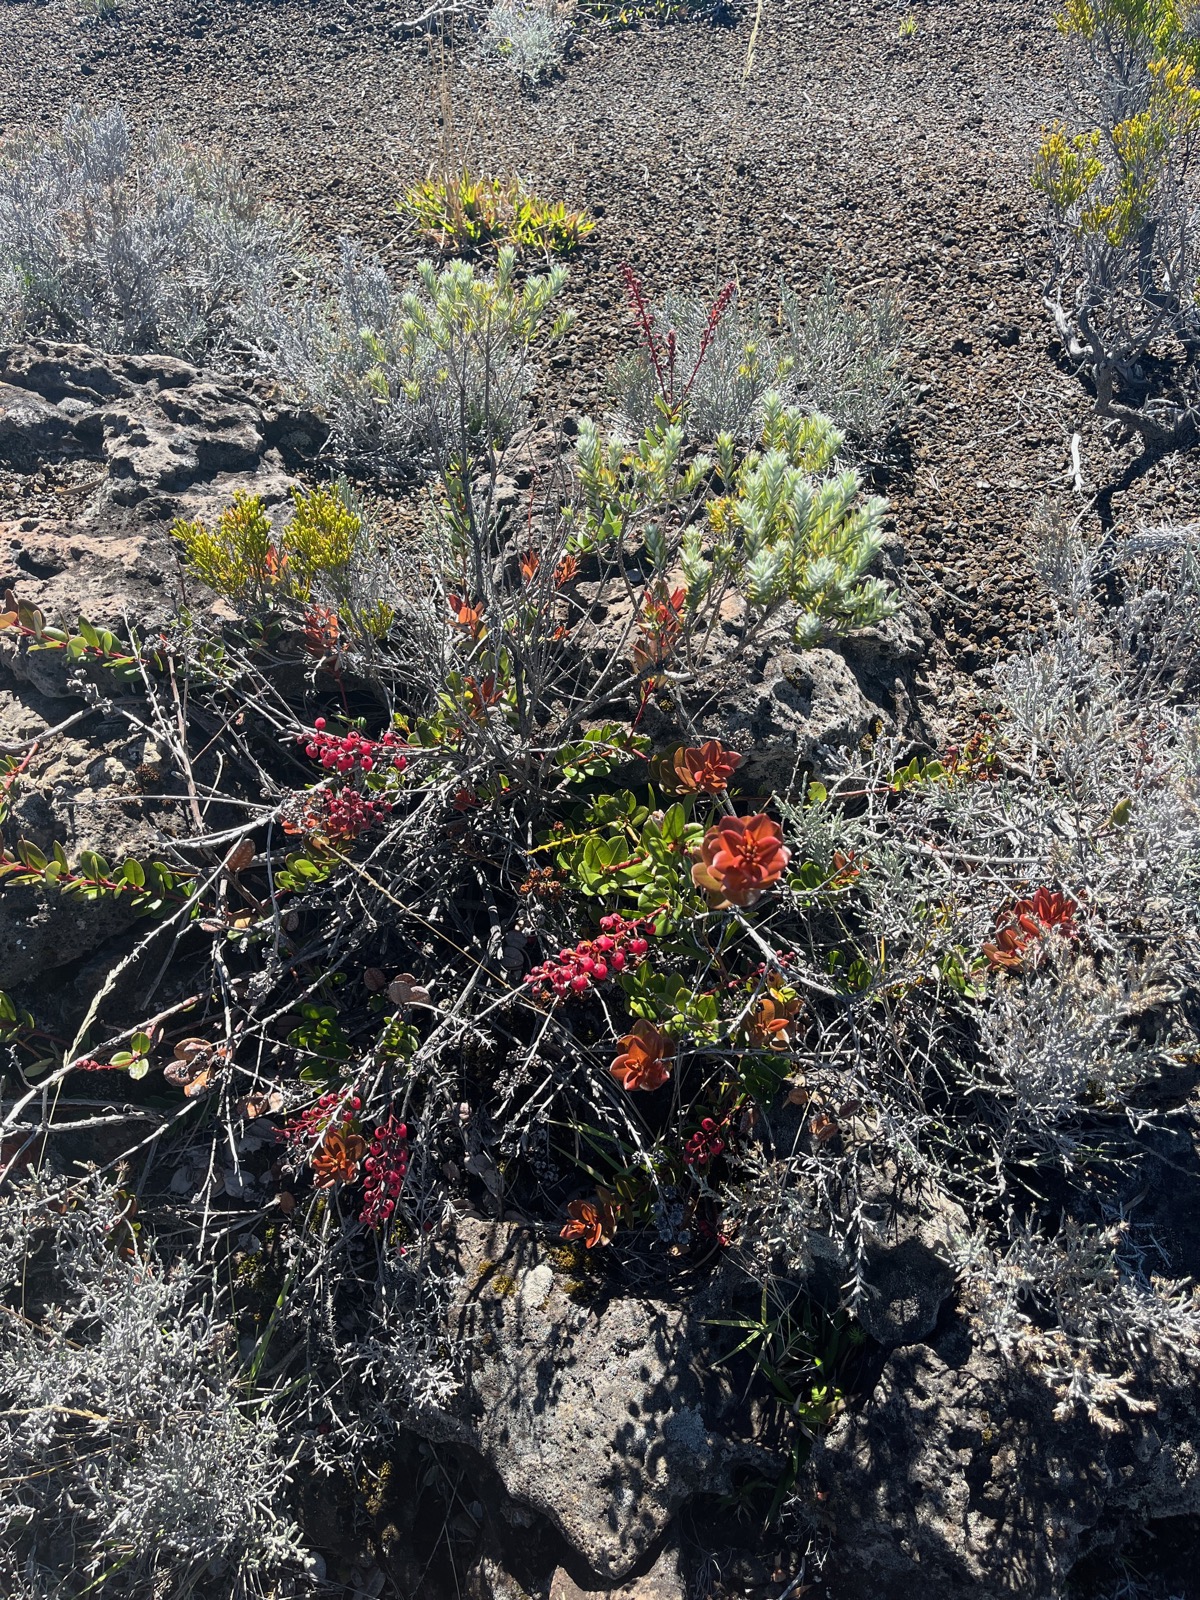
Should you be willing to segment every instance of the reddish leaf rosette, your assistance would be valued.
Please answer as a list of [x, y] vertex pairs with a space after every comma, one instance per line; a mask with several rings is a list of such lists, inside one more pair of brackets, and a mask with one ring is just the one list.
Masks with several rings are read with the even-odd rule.
[[578, 1200], [570, 1202], [567, 1208], [568, 1220], [560, 1231], [560, 1237], [569, 1240], [580, 1239], [589, 1250], [596, 1246], [609, 1244], [616, 1230], [616, 1213], [611, 1205], [598, 1198], [594, 1202]]
[[676, 782], [680, 789], [715, 795], [726, 791], [731, 776], [744, 759], [739, 753], [725, 749], [718, 740], [708, 740], [698, 747], [684, 747], [676, 752], [672, 763]]
[[669, 1064], [675, 1049], [670, 1038], [649, 1021], [638, 1019], [629, 1033], [618, 1040], [625, 1049], [613, 1062], [609, 1070], [621, 1087], [628, 1091], [652, 1091], [666, 1083], [670, 1075]]
[[1043, 887], [1036, 890], [1032, 896], [1017, 901], [999, 924], [995, 943], [984, 943], [982, 950], [993, 968], [1010, 969], [1022, 967], [1030, 950], [1053, 933], [1073, 941], [1079, 935], [1075, 918], [1078, 907], [1073, 900], [1061, 893]]
[[768, 995], [759, 1000], [751, 1013], [748, 1023], [748, 1030], [751, 1045], [756, 1048], [781, 1049], [787, 1048], [791, 1044], [790, 1031], [800, 1010], [800, 1001], [796, 999], [786, 1000], [774, 995]]
[[311, 1161], [316, 1187], [323, 1188], [338, 1183], [352, 1183], [358, 1175], [359, 1166], [367, 1147], [362, 1135], [331, 1130], [325, 1136], [320, 1147], [314, 1153]]
[[790, 858], [790, 852], [783, 842], [780, 827], [763, 813], [748, 817], [726, 817], [709, 829], [700, 845], [700, 858], [692, 868], [693, 882], [705, 891], [713, 909], [725, 909], [732, 906], [747, 907], [758, 901], [782, 876]]

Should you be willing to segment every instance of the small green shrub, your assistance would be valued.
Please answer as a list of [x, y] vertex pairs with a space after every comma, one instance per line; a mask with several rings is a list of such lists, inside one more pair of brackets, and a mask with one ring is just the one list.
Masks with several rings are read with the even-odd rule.
[[369, 553], [362, 511], [343, 480], [334, 487], [294, 491], [293, 513], [276, 538], [262, 499], [239, 492], [211, 526], [199, 521], [178, 520], [170, 530], [181, 543], [190, 568], [202, 582], [217, 592], [257, 610], [269, 602], [306, 605], [318, 594], [331, 601], [360, 635], [379, 637], [391, 626], [392, 609], [384, 600], [367, 595], [355, 577]]
[[486, 246], [506, 243], [519, 250], [561, 255], [572, 251], [595, 229], [595, 221], [581, 211], [569, 211], [563, 202], [549, 202], [530, 192], [519, 179], [506, 180], [478, 176], [464, 168], [455, 175], [424, 178], [397, 203], [398, 212], [413, 219], [422, 232], [444, 252], [475, 252]]
[[528, 362], [532, 345], [558, 339], [571, 324], [573, 313], [547, 314], [566, 283], [566, 269], [559, 263], [516, 284], [517, 252], [511, 245], [499, 245], [494, 273], [484, 275], [470, 262], [420, 263], [415, 287], [397, 290], [382, 267], [344, 240], [335, 292], [314, 290], [308, 297], [277, 306], [268, 317], [262, 356], [288, 389], [326, 412], [336, 448], [349, 459], [408, 469], [454, 453], [469, 459], [485, 442], [495, 447], [518, 426], [530, 377]]
[[[820, 643], [826, 636], [879, 621], [896, 609], [887, 584], [866, 574], [881, 550], [885, 500], [861, 496], [862, 482], [855, 470], [835, 471], [844, 436], [827, 418], [805, 414], [767, 395], [760, 445], [738, 461], [734, 439], [720, 435], [713, 458], [696, 454], [685, 460], [685, 429], [678, 423], [650, 428], [632, 449], [620, 439], [604, 439], [594, 423], [581, 425], [577, 448], [582, 504], [573, 516], [572, 547], [606, 554], [612, 560], [631, 534], [643, 539], [650, 568], [642, 627], [644, 659], [678, 649], [690, 657], [695, 639], [710, 636], [714, 620], [730, 594], [740, 594], [748, 607], [742, 639], [762, 632], [791, 610], [793, 638], [805, 648]], [[677, 566], [684, 580], [670, 618], [662, 610], [668, 576]], [[696, 516], [697, 501], [706, 502], [706, 529]], [[726, 493], [712, 493], [713, 468]]]
[[760, 451], [752, 452], [737, 470], [733, 493], [709, 505], [709, 525], [717, 540], [711, 562], [704, 562], [699, 534], [693, 530], [685, 541], [685, 574], [689, 574], [689, 597], [694, 586], [705, 588], [727, 576], [765, 623], [786, 604], [798, 609], [793, 635], [802, 647], [819, 643], [825, 633], [869, 625], [891, 614], [897, 605], [885, 582], [865, 576], [882, 548], [882, 521], [888, 506], [880, 497], [861, 498], [861, 479], [852, 469], [831, 475], [844, 436], [825, 417], [804, 415], [768, 397]]
[[232, 504], [222, 511], [216, 523], [211, 527], [197, 520], [178, 520], [170, 530], [182, 544], [189, 563], [199, 579], [215, 591], [231, 598], [260, 600], [277, 582], [280, 570], [279, 552], [274, 540], [271, 522], [261, 498], [237, 491]]

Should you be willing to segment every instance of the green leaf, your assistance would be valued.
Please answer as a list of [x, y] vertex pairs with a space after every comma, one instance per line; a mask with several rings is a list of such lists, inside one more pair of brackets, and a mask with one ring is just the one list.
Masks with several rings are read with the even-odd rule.
[[122, 868], [122, 877], [125, 882], [139, 888], [145, 887], [146, 875], [144, 868], [136, 859], [131, 858], [126, 860]]
[[30, 841], [23, 839], [18, 842], [16, 849], [17, 856], [23, 864], [40, 872], [46, 865], [46, 856]]
[[663, 838], [673, 841], [680, 841], [683, 837], [687, 821], [687, 814], [684, 807], [678, 803], [674, 803], [667, 811], [662, 822], [661, 833]]

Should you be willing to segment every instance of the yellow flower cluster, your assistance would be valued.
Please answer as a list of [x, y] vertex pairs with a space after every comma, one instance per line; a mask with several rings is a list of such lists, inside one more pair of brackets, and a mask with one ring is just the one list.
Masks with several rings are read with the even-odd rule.
[[[262, 499], [239, 492], [211, 526], [200, 521], [177, 521], [170, 530], [182, 545], [190, 569], [200, 581], [220, 595], [257, 605], [270, 598], [308, 604], [319, 576], [344, 577], [363, 537], [362, 519], [337, 489], [320, 488], [293, 491], [293, 514], [277, 538]], [[378, 638], [391, 626], [392, 609], [380, 602], [366, 612], [359, 610], [347, 622], [356, 621], [363, 631]]]
[[1035, 160], [1032, 183], [1062, 218], [1070, 223], [1079, 237], [1103, 237], [1117, 249], [1136, 238], [1148, 218], [1154, 214], [1157, 191], [1172, 159], [1200, 128], [1200, 89], [1196, 85], [1196, 67], [1188, 60], [1160, 58], [1150, 63], [1151, 93], [1148, 109], [1112, 126], [1104, 142], [1099, 129], [1071, 136], [1058, 122], [1048, 131]]

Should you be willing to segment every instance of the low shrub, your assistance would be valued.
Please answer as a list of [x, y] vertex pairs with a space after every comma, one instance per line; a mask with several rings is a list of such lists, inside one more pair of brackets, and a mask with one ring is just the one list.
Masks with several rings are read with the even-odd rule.
[[239, 493], [211, 527], [199, 521], [178, 520], [170, 530], [182, 545], [191, 571], [207, 586], [253, 610], [286, 601], [307, 607], [315, 633], [332, 632], [332, 642], [369, 641], [388, 631], [394, 611], [378, 591], [376, 547], [364, 520], [362, 504], [342, 478], [332, 489], [294, 490], [292, 514], [277, 536], [262, 500]]
[[550, 303], [560, 295], [567, 275], [560, 265], [517, 286], [515, 250], [501, 245], [494, 275], [481, 275], [468, 262], [452, 262], [440, 270], [423, 262], [416, 287], [399, 293], [380, 264], [343, 240], [337, 278], [331, 294], [319, 288], [277, 302], [265, 312], [259, 355], [292, 392], [323, 409], [332, 428], [334, 448], [351, 458], [387, 467], [410, 467], [422, 457], [441, 458], [453, 444], [466, 457], [509, 438], [518, 424], [530, 379], [529, 354], [534, 343], [558, 339], [571, 323], [570, 313], [549, 317]]
[[723, 431], [744, 439], [760, 423], [764, 396], [777, 391], [804, 410], [825, 415], [841, 430], [848, 445], [862, 455], [881, 449], [904, 421], [912, 389], [900, 355], [904, 329], [896, 301], [889, 295], [870, 297], [858, 309], [848, 304], [830, 274], [806, 303], [784, 286], [778, 316], [770, 319], [758, 305], [744, 310], [731, 284], [711, 302], [669, 294], [660, 308], [651, 305], [634, 273], [624, 269], [640, 346], [617, 361], [614, 385], [619, 417], [639, 431], [657, 415], [686, 416], [700, 438], [711, 439]]
[[[1034, 163], [1032, 183], [1045, 205], [1051, 253], [1046, 303], [1069, 355], [1092, 380], [1096, 412], [1135, 433], [1153, 448], [1166, 448], [1193, 435], [1197, 416], [1186, 370], [1194, 354], [1198, 330], [1195, 287], [1200, 267], [1200, 234], [1196, 222], [1196, 162], [1200, 144], [1200, 45], [1183, 11], [1169, 0], [1070, 0], [1056, 20], [1065, 48], [1075, 111], [1074, 127], [1058, 122], [1047, 132]], [[1153, 349], [1169, 360], [1153, 377], [1145, 363]]]
[[535, 84], [553, 75], [560, 65], [570, 32], [552, 0], [494, 0], [486, 12], [481, 42], [484, 53], [495, 58], [525, 84]]
[[547, 255], [563, 255], [575, 249], [593, 230], [596, 223], [583, 212], [568, 210], [563, 202], [548, 202], [529, 192], [520, 180], [479, 177], [465, 169], [447, 177], [429, 177], [417, 185], [396, 205], [401, 214], [413, 218], [423, 234], [443, 252], [476, 252], [484, 246], [505, 243], [521, 251], [532, 250]]
[[293, 254], [290, 231], [254, 199], [235, 166], [217, 156], [203, 155], [157, 134], [137, 140], [119, 107], [91, 116], [72, 110], [55, 140], [31, 136], [8, 144], [0, 154], [0, 334], [11, 340], [37, 333], [87, 342], [112, 351], [165, 352], [194, 358], [240, 341], [261, 299], [281, 282]]
[[626, 283], [640, 338], [639, 347], [616, 361], [615, 389], [620, 419], [640, 433], [660, 415], [672, 420], [686, 410], [689, 425], [699, 438], [712, 439], [722, 432], [743, 438], [753, 425], [764, 394], [783, 385], [790, 368], [790, 360], [773, 346], [760, 318], [755, 317], [749, 325], [741, 315], [736, 292], [730, 284], [709, 304], [697, 298], [668, 294], [660, 308], [650, 306], [636, 276], [626, 267]]
[[168, 1272], [141, 1236], [134, 1199], [111, 1182], [24, 1181], [0, 1194], [0, 1461], [8, 1487], [0, 1547], [0, 1573], [33, 1594], [143, 1596], [167, 1585], [203, 1583], [206, 1594], [244, 1595], [250, 1568], [300, 1570], [305, 1555], [296, 1529], [281, 1506], [292, 1461], [282, 1452], [270, 1394], [255, 1392], [239, 1360], [229, 1350], [201, 1268], [184, 1260]]
[[708, 505], [708, 522], [715, 539], [710, 560], [703, 557], [703, 541], [694, 530], [684, 537], [683, 558], [690, 605], [698, 606], [700, 590], [709, 601], [731, 584], [750, 607], [755, 629], [765, 629], [784, 607], [793, 608], [792, 637], [804, 647], [818, 644], [831, 634], [869, 625], [893, 613], [897, 603], [884, 581], [867, 576], [882, 547], [886, 502], [878, 497], [861, 498], [861, 480], [855, 471], [832, 472], [844, 437], [823, 417], [808, 417], [767, 396], [760, 451], [749, 454], [734, 474], [729, 493]]
[[856, 306], [841, 293], [831, 272], [805, 304], [786, 287], [781, 294], [783, 349], [790, 363], [792, 397], [800, 405], [828, 416], [860, 450], [869, 451], [879, 449], [903, 422], [911, 403], [911, 385], [901, 359], [904, 325], [897, 300], [890, 294], [870, 295]]

